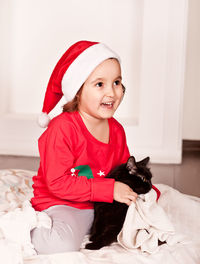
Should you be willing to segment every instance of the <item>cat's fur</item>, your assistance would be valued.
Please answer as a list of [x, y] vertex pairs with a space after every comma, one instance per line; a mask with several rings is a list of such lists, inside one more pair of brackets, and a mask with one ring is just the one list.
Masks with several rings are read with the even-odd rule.
[[[91, 243], [87, 244], [86, 247], [88, 249], [98, 249], [104, 246], [110, 245], [112, 242], [116, 241], [117, 235], [121, 231], [125, 218], [128, 207], [126, 204], [118, 202], [114, 200], [113, 203], [95, 202], [94, 207], [94, 219], [93, 224], [90, 231], [90, 239]], [[126, 163], [119, 166], [109, 173], [106, 177], [113, 178], [117, 181], [123, 182], [128, 185], [138, 194], [144, 194], [150, 191], [152, 187], [151, 179], [152, 175], [149, 168], [146, 166], [149, 161], [149, 157], [146, 158], [138, 162], [137, 163], [132, 155]]]

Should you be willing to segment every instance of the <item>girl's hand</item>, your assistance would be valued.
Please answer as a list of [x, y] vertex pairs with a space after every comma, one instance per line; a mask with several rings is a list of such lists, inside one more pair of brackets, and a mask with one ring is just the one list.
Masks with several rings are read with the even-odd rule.
[[138, 195], [134, 192], [133, 191], [128, 185], [121, 182], [115, 181], [114, 186], [114, 200], [118, 201], [118, 202], [127, 204], [129, 206], [133, 200], [135, 203]]

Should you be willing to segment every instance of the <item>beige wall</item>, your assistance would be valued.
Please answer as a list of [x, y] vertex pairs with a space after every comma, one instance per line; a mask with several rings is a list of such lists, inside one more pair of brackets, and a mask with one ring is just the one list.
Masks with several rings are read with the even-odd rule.
[[186, 62], [185, 82], [184, 99], [183, 122], [183, 139], [200, 140], [200, 0], [189, 0], [188, 2], [189, 6], [188, 21], [187, 47]]

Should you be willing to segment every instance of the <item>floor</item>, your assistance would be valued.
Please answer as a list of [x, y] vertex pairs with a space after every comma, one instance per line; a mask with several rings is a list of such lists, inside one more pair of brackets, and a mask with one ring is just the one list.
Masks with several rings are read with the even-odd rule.
[[[153, 174], [153, 183], [163, 183], [173, 187], [186, 194], [193, 195], [200, 197], [200, 142], [193, 144], [189, 142], [184, 142], [183, 147], [183, 155], [182, 164], [150, 164], [151, 170]], [[35, 157], [8, 156], [0, 155], [0, 169], [7, 169], [11, 168], [18, 169], [23, 169], [37, 171], [39, 164], [39, 158]]]

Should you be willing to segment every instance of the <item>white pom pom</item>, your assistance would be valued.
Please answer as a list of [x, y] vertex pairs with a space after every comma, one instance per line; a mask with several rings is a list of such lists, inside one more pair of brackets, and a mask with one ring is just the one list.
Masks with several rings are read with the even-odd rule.
[[38, 116], [38, 120], [37, 121], [40, 127], [45, 128], [47, 127], [51, 119], [50, 118], [47, 113], [43, 113], [43, 112]]

